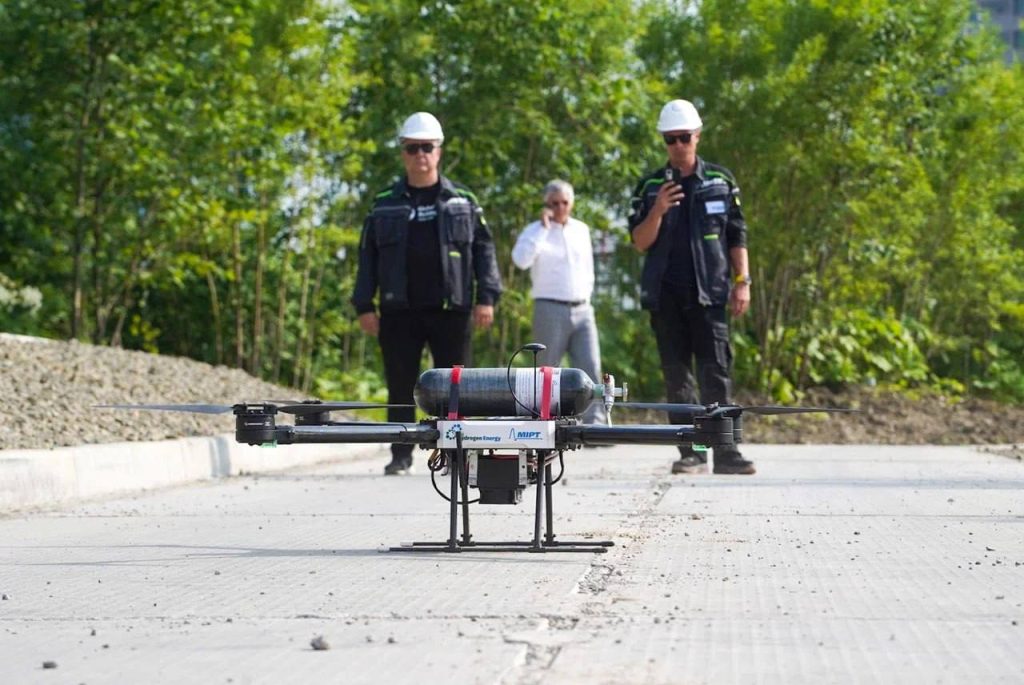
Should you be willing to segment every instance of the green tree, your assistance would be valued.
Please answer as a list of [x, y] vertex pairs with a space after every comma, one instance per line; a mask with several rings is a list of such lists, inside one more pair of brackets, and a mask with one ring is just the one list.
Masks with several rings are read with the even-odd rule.
[[996, 34], [970, 22], [973, 2], [929, 0], [913, 6], [888, 0], [707, 0], [698, 4], [611, 0], [573, 5], [556, 2], [248, 0], [124, 0], [0, 1], [0, 273], [4, 274], [4, 328], [187, 355], [233, 365], [313, 392], [367, 396], [382, 393], [377, 346], [359, 332], [347, 302], [354, 280], [359, 229], [372, 196], [400, 172], [395, 127], [413, 110], [432, 110], [446, 126], [445, 171], [478, 192], [496, 239], [507, 287], [495, 329], [475, 336], [476, 364], [499, 365], [530, 335], [527, 275], [513, 269], [508, 253], [519, 230], [537, 215], [542, 185], [557, 176], [577, 187], [577, 213], [595, 228], [599, 247], [597, 304], [605, 368], [630, 381], [637, 396], [660, 395], [660, 370], [646, 315], [636, 308], [640, 264], [623, 226], [633, 180], [665, 160], [652, 124], [663, 101], [679, 96], [695, 100], [707, 121], [701, 153], [734, 169], [743, 187], [756, 288], [753, 311], [735, 330], [741, 383], [788, 399], [807, 385], [872, 381], [905, 386], [923, 384], [1024, 399], [1024, 235], [1023, 70], [1003, 64]]
[[[706, 113], [705, 153], [735, 169], [743, 186], [750, 224], [753, 267], [757, 287], [752, 316], [742, 330], [754, 343], [743, 348], [756, 358], [742, 362], [746, 381], [786, 396], [811, 382], [858, 382], [870, 377], [889, 382], [918, 382], [949, 373], [965, 381], [968, 375], [942, 362], [949, 352], [978, 342], [994, 324], [1006, 319], [1006, 304], [1020, 300], [1020, 253], [1010, 240], [1014, 230], [997, 209], [1020, 188], [1021, 168], [1018, 110], [1009, 103], [1022, 95], [1020, 73], [1001, 65], [994, 37], [967, 24], [973, 2], [928, 2], [913, 6], [881, 0], [791, 3], [771, 0], [726, 3], [712, 0], [691, 15], [669, 8], [654, 21], [643, 51], [651, 79], [668, 73], [664, 87], [697, 100]], [[925, 379], [897, 360], [907, 339], [931, 364]], [[863, 327], [874, 320], [890, 320], [899, 334], [889, 335], [890, 327]], [[838, 355], [846, 361], [837, 366], [828, 360]]]
[[387, 186], [400, 170], [395, 134], [402, 118], [417, 110], [430, 110], [442, 120], [446, 134], [443, 170], [478, 193], [494, 234], [507, 290], [495, 330], [476, 337], [475, 362], [484, 365], [502, 364], [530, 333], [526, 275], [515, 270], [508, 255], [519, 230], [538, 215], [543, 184], [555, 177], [565, 177], [577, 187], [579, 214], [601, 233], [609, 233], [629, 179], [639, 174], [638, 157], [629, 149], [641, 139], [637, 113], [651, 108], [644, 85], [632, 78], [630, 48], [641, 25], [634, 3], [616, 0], [578, 4], [518, 1], [498, 4], [480, 0], [458, 3], [398, 1], [354, 3], [350, 29], [356, 48], [355, 67], [360, 79], [348, 113], [358, 121], [358, 137], [375, 145], [361, 178], [367, 191]]

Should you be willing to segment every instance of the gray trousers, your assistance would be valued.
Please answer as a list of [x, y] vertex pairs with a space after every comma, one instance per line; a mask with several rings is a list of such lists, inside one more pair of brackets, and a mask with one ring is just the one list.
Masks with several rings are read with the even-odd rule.
[[[568, 352], [571, 366], [586, 372], [595, 383], [601, 383], [599, 340], [593, 308], [590, 304], [574, 305], [544, 300], [535, 300], [533, 318], [533, 341], [544, 344], [547, 349], [538, 355], [538, 363], [547, 366], [560, 366], [564, 356]], [[606, 413], [602, 402], [596, 399], [582, 417], [588, 423], [606, 423]]]

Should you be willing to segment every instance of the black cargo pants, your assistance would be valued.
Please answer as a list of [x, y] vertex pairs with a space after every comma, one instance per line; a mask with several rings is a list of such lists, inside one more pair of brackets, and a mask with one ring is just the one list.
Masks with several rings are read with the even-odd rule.
[[[435, 368], [446, 368], [461, 364], [468, 366], [471, 362], [471, 312], [436, 309], [385, 311], [381, 312], [378, 339], [380, 345], [388, 390], [388, 402], [395, 404], [412, 404], [414, 387], [421, 370], [421, 359], [425, 344], [429, 346]], [[415, 409], [388, 408], [387, 421], [408, 423], [415, 421]], [[393, 444], [391, 448], [393, 460], [410, 458], [414, 445]]]
[[[651, 324], [656, 337], [668, 402], [709, 404], [731, 402], [731, 370], [732, 358], [726, 309], [723, 305], [709, 307], [685, 302], [667, 288], [662, 290], [658, 310], [651, 312]], [[689, 423], [689, 418], [684, 415], [669, 413], [671, 424]], [[720, 457], [738, 454], [736, 447], [718, 448], [716, 454]], [[681, 455], [687, 456], [693, 453], [689, 447], [680, 447]]]

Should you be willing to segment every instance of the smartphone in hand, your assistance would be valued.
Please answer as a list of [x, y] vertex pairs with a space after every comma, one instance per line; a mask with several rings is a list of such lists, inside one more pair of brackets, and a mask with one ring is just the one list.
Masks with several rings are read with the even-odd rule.
[[541, 214], [541, 222], [544, 228], [550, 228], [550, 223], [554, 215], [552, 210], [547, 207], [543, 207]]

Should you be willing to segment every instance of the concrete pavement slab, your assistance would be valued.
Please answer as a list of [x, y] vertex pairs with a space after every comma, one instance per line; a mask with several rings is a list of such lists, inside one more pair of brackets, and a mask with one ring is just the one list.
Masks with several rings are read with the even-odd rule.
[[[471, 683], [1024, 682], [1020, 645], [1024, 636], [1024, 466], [966, 448], [748, 446], [760, 469], [756, 476], [668, 476], [671, 448], [589, 450], [566, 456], [570, 471], [556, 489], [557, 530], [563, 537], [612, 537], [617, 544], [605, 554], [378, 553], [382, 545], [447, 536], [447, 510], [424, 474], [389, 478], [378, 475], [386, 456], [360, 459], [294, 472], [238, 478], [0, 520], [0, 641], [0, 682]], [[478, 538], [526, 539], [532, 534], [532, 488], [518, 507], [476, 507], [472, 524]], [[308, 641], [322, 634], [332, 649], [314, 652]], [[48, 658], [57, 662], [57, 670], [41, 669]]]
[[1018, 647], [1024, 602], [1024, 513], [1021, 503], [1024, 469], [1007, 459], [982, 457], [970, 449], [908, 448], [905, 460], [891, 450], [842, 450], [814, 454], [811, 449], [763, 448], [761, 476], [747, 480], [715, 476], [690, 479], [691, 487], [674, 487], [636, 523], [649, 532], [646, 543], [625, 554], [627, 573], [614, 567], [602, 573], [587, 602], [591, 613], [575, 628], [588, 637], [565, 647], [546, 675], [556, 682], [1022, 682], [1024, 666]]

